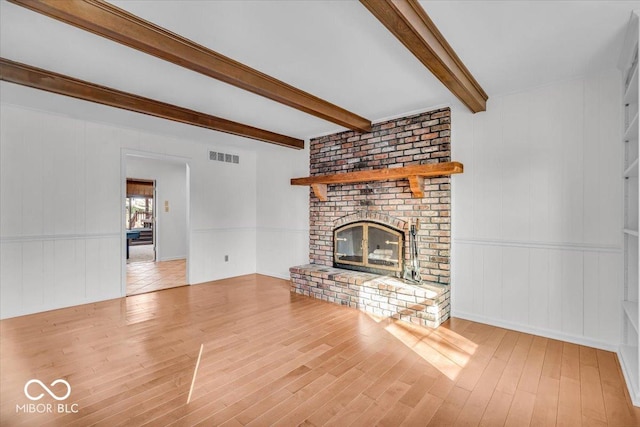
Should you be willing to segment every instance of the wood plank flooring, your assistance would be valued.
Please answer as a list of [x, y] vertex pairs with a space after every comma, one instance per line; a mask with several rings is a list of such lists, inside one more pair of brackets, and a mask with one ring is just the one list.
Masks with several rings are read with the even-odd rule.
[[[527, 426], [640, 426], [640, 410], [630, 403], [615, 354], [608, 352], [453, 318], [435, 331], [371, 316], [359, 311], [289, 293], [289, 282], [255, 274], [201, 285], [184, 287], [0, 321], [0, 425], [5, 426], [81, 426], [94, 425], [117, 426], [213, 425], [236, 426], [373, 426]], [[44, 394], [41, 400], [29, 401], [23, 390], [29, 379], [38, 379], [48, 386], [57, 379], [67, 380], [71, 387], [70, 397], [58, 402], [38, 384], [30, 384], [27, 392], [34, 397]], [[204, 348], [190, 404], [186, 403], [201, 343]], [[67, 388], [60, 383], [49, 387], [55, 395], [62, 396]], [[30, 402], [45, 413], [25, 413]]]

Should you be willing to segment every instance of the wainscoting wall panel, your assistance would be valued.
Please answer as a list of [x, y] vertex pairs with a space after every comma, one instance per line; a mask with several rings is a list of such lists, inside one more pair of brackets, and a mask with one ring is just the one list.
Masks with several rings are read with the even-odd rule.
[[280, 278], [288, 280], [290, 278], [289, 267], [308, 263], [309, 239], [309, 229], [274, 228], [260, 227], [257, 230], [257, 270], [262, 274]]
[[62, 236], [58, 237], [44, 236], [33, 236], [23, 239], [2, 240], [0, 250], [1, 254], [2, 312], [2, 318], [44, 311], [86, 303], [119, 297], [120, 269], [119, 258], [111, 255], [120, 253], [120, 234], [109, 236]]
[[453, 109], [452, 158], [465, 164], [465, 173], [452, 178], [453, 201], [452, 208], [453, 251], [452, 262], [452, 315], [603, 348], [616, 350], [619, 340], [621, 265], [621, 192], [619, 126], [621, 115], [619, 106], [620, 76], [616, 69], [602, 73], [490, 99], [486, 112], [473, 115], [461, 109]]
[[493, 243], [482, 244], [478, 243], [457, 242], [454, 248], [456, 268], [469, 265], [456, 274], [456, 294], [454, 306], [458, 317], [473, 318], [494, 324], [575, 342], [582, 342], [611, 350], [615, 348], [615, 343], [611, 341], [613, 334], [618, 335], [619, 315], [617, 291], [612, 287], [621, 280], [619, 270], [620, 254], [616, 253], [587, 251], [532, 248], [515, 248], [511, 246], [498, 246]]

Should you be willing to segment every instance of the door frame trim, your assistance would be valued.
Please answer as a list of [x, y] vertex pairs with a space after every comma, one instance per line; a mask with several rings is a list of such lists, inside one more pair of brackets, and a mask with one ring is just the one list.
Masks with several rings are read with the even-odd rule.
[[[190, 197], [191, 165], [192, 159], [187, 157], [150, 152], [132, 149], [122, 148], [121, 153], [120, 171], [121, 179], [121, 228], [121, 257], [121, 297], [126, 297], [126, 261], [125, 257], [126, 245], [126, 225], [124, 221], [126, 210], [125, 206], [126, 192], [126, 162], [128, 157], [135, 157], [152, 160], [166, 161], [185, 165], [186, 181], [185, 195], [186, 201], [186, 263], [185, 280], [187, 285], [191, 285], [190, 276], [190, 254], [191, 228], [191, 201]], [[156, 261], [157, 259], [157, 248], [156, 246]], [[154, 182], [154, 190], [156, 184]], [[154, 204], [156, 203], [154, 197]]]

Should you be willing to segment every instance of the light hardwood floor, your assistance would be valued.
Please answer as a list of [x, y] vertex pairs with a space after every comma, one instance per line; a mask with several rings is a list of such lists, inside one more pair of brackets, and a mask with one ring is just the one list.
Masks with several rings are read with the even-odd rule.
[[150, 261], [142, 262], [138, 262], [127, 264], [127, 273], [126, 277], [127, 283], [127, 296], [134, 295], [182, 286], [186, 284], [186, 259], [175, 260], [156, 262]]
[[[453, 318], [437, 330], [424, 329], [385, 319], [377, 319], [356, 310], [289, 293], [288, 282], [255, 274], [196, 286], [179, 288], [0, 321], [1, 425], [130, 426], [198, 425], [257, 426], [334, 425], [398, 425], [575, 426], [584, 425], [639, 426], [640, 412], [630, 404], [615, 354]], [[78, 413], [17, 414], [15, 406], [30, 403], [23, 392], [26, 381], [37, 378], [47, 385], [59, 378], [67, 380], [73, 389], [67, 400], [57, 402], [47, 395], [35, 403], [63, 403]], [[201, 343], [204, 348], [190, 404], [186, 403]], [[27, 389], [34, 396], [44, 391], [37, 383]], [[66, 391], [62, 384], [50, 388], [59, 396]]]

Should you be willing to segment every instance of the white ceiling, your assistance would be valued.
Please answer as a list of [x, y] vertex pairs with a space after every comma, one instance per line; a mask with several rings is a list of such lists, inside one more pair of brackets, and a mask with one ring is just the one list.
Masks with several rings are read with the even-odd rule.
[[[444, 105], [461, 105], [358, 1], [286, 1], [128, 0], [111, 2], [139, 16], [259, 70], [374, 121]], [[422, 5], [490, 97], [615, 67], [631, 10], [640, 8], [640, 1], [478, 1], [421, 1]], [[2, 0], [0, 4], [0, 56], [96, 83], [300, 138], [305, 138], [340, 130], [338, 126], [94, 35]], [[225, 145], [253, 148], [264, 145], [241, 138], [70, 99], [2, 82], [0, 86], [0, 101], [48, 110], [62, 114]]]

